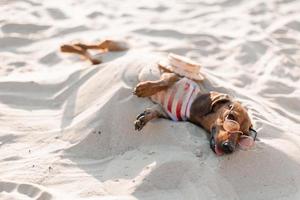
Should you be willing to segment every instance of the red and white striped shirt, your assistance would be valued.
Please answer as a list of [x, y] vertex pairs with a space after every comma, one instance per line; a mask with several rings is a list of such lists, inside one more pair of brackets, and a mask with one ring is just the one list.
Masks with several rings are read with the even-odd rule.
[[190, 107], [197, 95], [200, 92], [200, 88], [197, 83], [187, 78], [183, 78], [177, 82], [172, 86], [166, 90], [161, 91], [152, 96], [151, 97], [152, 100], [162, 106], [164, 110], [172, 120], [177, 121], [184, 121], [188, 119], [190, 115]]

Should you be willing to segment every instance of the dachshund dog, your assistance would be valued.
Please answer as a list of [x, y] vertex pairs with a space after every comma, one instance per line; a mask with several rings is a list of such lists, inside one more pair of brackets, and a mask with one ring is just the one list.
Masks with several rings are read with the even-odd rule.
[[139, 131], [151, 120], [158, 118], [168, 118], [177, 121], [189, 121], [205, 129], [210, 135], [210, 148], [218, 155], [233, 153], [238, 145], [243, 149], [248, 148], [253, 145], [256, 137], [256, 133], [252, 128], [252, 123], [246, 109], [242, 106], [240, 102], [236, 101], [228, 95], [214, 91], [208, 91], [204, 88], [206, 84], [199, 83], [190, 79], [178, 75], [169, 71], [163, 71], [161, 67], [160, 77], [153, 81], [145, 80], [141, 80], [134, 89], [134, 94], [139, 97], [148, 97], [157, 104], [152, 108], [145, 109], [145, 111], [138, 115], [134, 123], [135, 129]]
[[[229, 96], [229, 95], [218, 92], [206, 86], [207, 79], [200, 83], [174, 73], [168, 70], [160, 68], [158, 63], [155, 67], [160, 69], [160, 73], [158, 73], [155, 80], [147, 80], [147, 75], [138, 83], [133, 92], [137, 97], [149, 97], [155, 103], [154, 107], [145, 109], [142, 113], [137, 116], [134, 125], [135, 129], [139, 131], [151, 120], [159, 118], [166, 118], [178, 121], [189, 121], [205, 129], [209, 134], [210, 148], [218, 155], [228, 154], [234, 152], [237, 146], [239, 146], [244, 149], [253, 145], [256, 137], [256, 131], [252, 129], [252, 123], [247, 111], [240, 103]], [[84, 58], [88, 60], [93, 64], [99, 64], [102, 60], [96, 60], [89, 54], [88, 49], [99, 50], [102, 52], [111, 51], [122, 51], [128, 48], [126, 43], [110, 40], [105, 40], [97, 44], [88, 45], [80, 43], [69, 45], [61, 45], [61, 51], [63, 52], [79, 54]]]

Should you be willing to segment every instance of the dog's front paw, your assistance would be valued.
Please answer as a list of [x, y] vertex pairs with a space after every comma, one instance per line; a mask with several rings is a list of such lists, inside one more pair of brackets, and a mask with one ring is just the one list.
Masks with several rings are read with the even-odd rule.
[[145, 122], [142, 120], [135, 120], [134, 124], [135, 128], [135, 130], [141, 131], [140, 130], [145, 126]]
[[148, 97], [154, 94], [156, 92], [153, 92], [153, 83], [149, 82], [141, 82], [143, 83], [139, 83], [134, 89], [133, 94], [134, 94], [139, 97]]
[[146, 124], [147, 123], [146, 116], [148, 113], [148, 111], [144, 111], [144, 112], [140, 114], [137, 116], [135, 121], [134, 122], [135, 130], [139, 130], [138, 131], [142, 130], [142, 129]]

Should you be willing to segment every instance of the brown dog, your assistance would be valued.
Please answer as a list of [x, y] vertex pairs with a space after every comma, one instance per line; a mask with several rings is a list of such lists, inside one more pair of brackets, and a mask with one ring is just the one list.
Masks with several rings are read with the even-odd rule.
[[140, 97], [149, 97], [153, 102], [157, 103], [155, 107], [146, 109], [144, 112], [137, 116], [136, 120], [134, 123], [135, 129], [140, 131], [150, 120], [162, 117], [172, 119], [176, 121], [186, 120], [202, 127], [210, 133], [210, 145], [212, 149], [217, 155], [221, 155], [224, 153], [232, 153], [238, 144], [243, 148], [253, 145], [256, 135], [251, 137], [248, 137], [253, 134], [252, 124], [246, 109], [238, 102], [229, 97], [228, 95], [213, 91], [208, 91], [204, 88], [205, 84], [197, 83], [187, 78], [168, 71], [163, 71], [156, 81], [139, 80], [142, 81], [134, 88], [134, 94]]
[[[243, 148], [247, 147], [253, 144], [256, 137], [256, 133], [252, 128], [252, 124], [246, 109], [238, 102], [229, 97], [228, 95], [213, 91], [209, 88], [204, 87], [208, 84], [203, 83], [199, 83], [185, 77], [180, 76], [165, 69], [159, 68], [162, 70], [156, 81], [145, 80], [141, 80], [134, 90], [134, 94], [140, 97], [148, 97], [157, 104], [152, 108], [148, 108], [137, 117], [134, 123], [135, 129], [140, 131], [150, 120], [158, 118], [167, 118], [179, 121], [186, 120], [202, 127], [210, 133], [210, 146], [216, 154], [221, 155], [224, 153], [232, 153], [238, 144]], [[111, 40], [105, 40], [97, 44], [88, 45], [80, 43], [69, 45], [64, 45], [60, 47], [62, 52], [79, 54], [89, 61], [93, 64], [98, 64], [102, 61], [94, 59], [87, 50], [98, 50], [102, 52], [111, 51], [119, 51], [126, 50], [127, 46], [125, 43]]]

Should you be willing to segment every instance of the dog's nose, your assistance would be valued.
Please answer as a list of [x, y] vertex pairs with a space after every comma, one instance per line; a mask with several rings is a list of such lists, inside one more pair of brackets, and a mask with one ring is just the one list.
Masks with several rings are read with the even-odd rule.
[[234, 147], [228, 142], [224, 142], [223, 144], [222, 142], [222, 149], [224, 152], [224, 153], [228, 154], [233, 152], [234, 151]]

